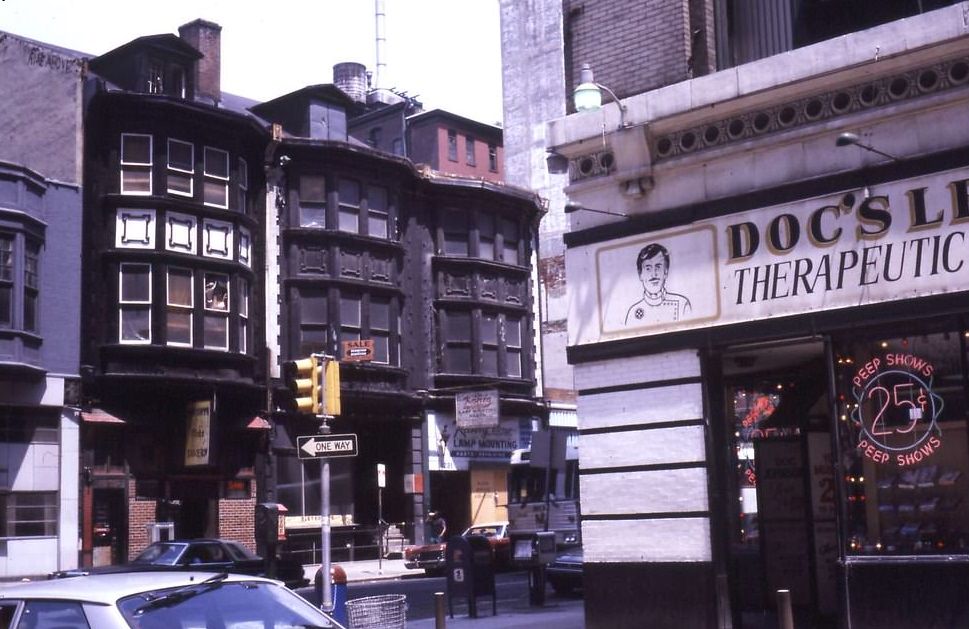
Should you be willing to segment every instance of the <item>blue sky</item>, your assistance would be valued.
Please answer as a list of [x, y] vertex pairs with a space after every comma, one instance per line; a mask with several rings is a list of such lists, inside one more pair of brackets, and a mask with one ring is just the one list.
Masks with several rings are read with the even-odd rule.
[[[165, 0], [155, 3], [133, 0], [0, 0], [0, 30], [91, 54], [99, 55], [139, 36], [176, 32], [179, 26], [199, 17], [222, 25], [222, 90], [265, 101], [306, 85], [332, 82], [332, 65], [347, 61], [361, 62], [371, 70], [376, 69], [375, 0], [272, 0], [254, 3], [236, 0]], [[501, 121], [501, 68], [498, 0], [384, 0], [386, 72], [380, 83], [418, 97], [428, 109], [438, 108], [491, 124]]]

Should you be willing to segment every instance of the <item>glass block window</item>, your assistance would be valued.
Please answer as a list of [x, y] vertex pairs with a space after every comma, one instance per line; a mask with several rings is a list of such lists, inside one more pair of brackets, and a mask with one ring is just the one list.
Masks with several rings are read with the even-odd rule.
[[194, 192], [194, 144], [174, 139], [168, 139], [167, 193], [191, 197]]
[[155, 210], [131, 209], [119, 208], [116, 215], [116, 229], [115, 246], [119, 248], [129, 248], [152, 249], [155, 245]]
[[152, 191], [152, 168], [153, 144], [151, 135], [122, 133], [121, 138], [121, 156], [120, 189], [122, 194], [131, 195], [150, 195]]
[[191, 215], [168, 212], [165, 216], [165, 225], [166, 237], [165, 246], [166, 250], [179, 252], [193, 255], [197, 253], [197, 218]]
[[379, 238], [390, 238], [390, 222], [388, 192], [385, 187], [370, 185], [367, 191], [368, 213], [368, 235]]
[[339, 230], [354, 233], [358, 233], [360, 229], [360, 217], [361, 187], [359, 182], [351, 179], [340, 179], [338, 192], [339, 196]]
[[0, 537], [48, 537], [57, 535], [58, 507], [57, 492], [11, 492], [9, 493], [0, 493]]
[[231, 259], [233, 255], [233, 232], [234, 228], [231, 223], [206, 219], [202, 223], [203, 245], [203, 256], [225, 259]]
[[322, 228], [326, 226], [326, 181], [322, 175], [312, 175], [304, 174], [299, 177], [299, 218], [301, 227], [307, 227]]
[[228, 208], [229, 164], [229, 154], [225, 151], [210, 147], [205, 147], [204, 152], [204, 204], [222, 208]]
[[119, 339], [121, 343], [136, 344], [149, 344], [151, 340], [151, 266], [147, 264], [121, 263], [119, 273]]
[[206, 272], [204, 279], [204, 307], [203, 344], [205, 348], [214, 349], [228, 349], [228, 317], [230, 305], [229, 280], [228, 275]]
[[167, 312], [166, 327], [167, 341], [168, 345], [187, 346], [192, 346], [193, 340], [194, 279], [192, 270], [172, 267], [168, 269], [167, 284]]

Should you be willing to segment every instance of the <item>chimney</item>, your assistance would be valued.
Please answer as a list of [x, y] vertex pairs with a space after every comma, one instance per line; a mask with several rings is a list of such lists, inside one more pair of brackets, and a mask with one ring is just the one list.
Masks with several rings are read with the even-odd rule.
[[195, 89], [196, 99], [218, 105], [221, 100], [221, 26], [212, 22], [198, 19], [179, 27], [179, 37], [200, 52], [204, 57], [196, 62], [195, 77]]

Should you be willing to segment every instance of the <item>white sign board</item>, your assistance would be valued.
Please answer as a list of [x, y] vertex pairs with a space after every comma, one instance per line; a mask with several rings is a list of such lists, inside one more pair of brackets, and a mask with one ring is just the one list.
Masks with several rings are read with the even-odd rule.
[[565, 257], [570, 286], [575, 287], [569, 317], [569, 345], [583, 344], [883, 302], [964, 290], [969, 281], [969, 167], [724, 216], [665, 231], [660, 231], [569, 249]]
[[502, 463], [506, 464], [510, 463], [512, 451], [528, 444], [531, 433], [531, 425], [529, 420], [517, 419], [503, 420], [497, 426], [489, 428], [463, 428], [458, 426], [454, 417], [428, 412], [428, 435], [429, 469], [433, 471], [444, 470], [468, 470], [471, 462]]
[[499, 395], [497, 390], [492, 390], [460, 392], [455, 394], [455, 415], [458, 426], [462, 428], [486, 428], [499, 426]]
[[186, 441], [184, 463], [186, 467], [193, 466], [208, 465], [210, 461], [211, 418], [212, 404], [210, 400], [193, 402], [189, 404], [186, 425]]

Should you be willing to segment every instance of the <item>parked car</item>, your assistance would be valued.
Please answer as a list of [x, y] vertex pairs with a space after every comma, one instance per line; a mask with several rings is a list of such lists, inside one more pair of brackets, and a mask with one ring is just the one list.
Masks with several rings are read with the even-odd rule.
[[556, 593], [562, 595], [572, 594], [577, 590], [582, 588], [583, 558], [583, 549], [579, 546], [563, 551], [557, 555], [556, 559], [546, 567], [546, 579]]
[[71, 629], [176, 629], [194, 627], [240, 627], [255, 628], [332, 626], [317, 608], [276, 581], [252, 576], [202, 572], [150, 572], [95, 574], [68, 579], [5, 584], [0, 594], [0, 627], [14, 629], [58, 628]]
[[[511, 547], [507, 529], [508, 522], [497, 522], [477, 524], [467, 528], [461, 536], [481, 535], [487, 538], [494, 554], [496, 568], [507, 568], [510, 564]], [[405, 547], [403, 553], [406, 567], [412, 569], [423, 569], [428, 575], [441, 574], [445, 568], [445, 553], [446, 543], [437, 543], [433, 544], [415, 545]]]
[[[193, 539], [154, 542], [128, 563], [116, 565], [58, 571], [50, 574], [50, 578], [59, 578], [97, 574], [138, 571], [160, 571], [183, 570], [226, 572], [266, 577], [265, 560], [236, 541], [215, 539]], [[308, 584], [302, 565], [294, 560], [278, 559], [276, 563], [276, 578], [282, 581], [290, 588], [304, 587]]]

